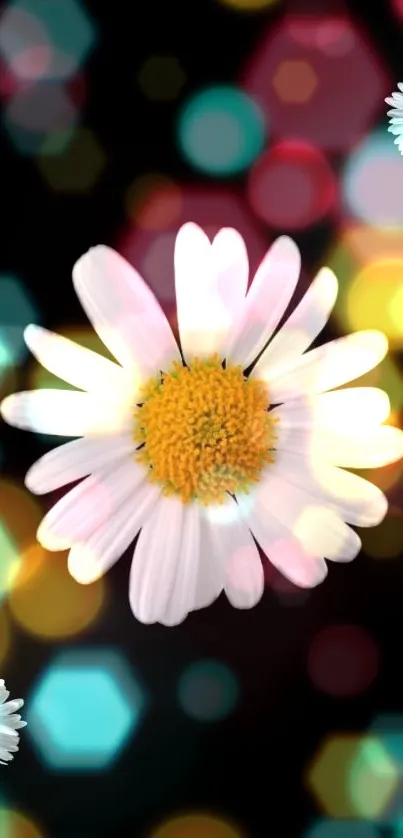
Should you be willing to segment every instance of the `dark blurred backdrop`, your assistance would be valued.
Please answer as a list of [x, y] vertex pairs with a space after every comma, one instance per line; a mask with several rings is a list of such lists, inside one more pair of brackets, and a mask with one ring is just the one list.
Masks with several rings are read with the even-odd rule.
[[[2, 5], [0, 24], [0, 93], [2, 105], [0, 291], [0, 395], [37, 386], [57, 386], [23, 349], [22, 331], [28, 322], [37, 322], [102, 351], [72, 291], [71, 270], [76, 259], [92, 245], [103, 242], [118, 249], [142, 272], [175, 325], [172, 255], [175, 232], [184, 221], [194, 220], [212, 234], [220, 226], [236, 226], [244, 236], [254, 268], [276, 235], [287, 232], [297, 240], [303, 256], [302, 292], [323, 263], [337, 272], [341, 288], [334, 314], [320, 341], [360, 328], [382, 328], [390, 338], [390, 356], [364, 381], [384, 387], [392, 403], [391, 421], [400, 425], [403, 394], [403, 160], [388, 132], [385, 99], [403, 78], [403, 0], [342, 3], [275, 0], [137, 0], [131, 3], [69, 0], [12, 0]], [[176, 628], [139, 625], [128, 604], [129, 552], [100, 582], [81, 588], [67, 575], [66, 554], [47, 554], [35, 544], [35, 528], [54, 497], [34, 499], [23, 486], [24, 473], [36, 458], [60, 441], [14, 430], [0, 423], [0, 673], [15, 696], [25, 696], [27, 725], [16, 760], [0, 774], [0, 838], [373, 838], [403, 835], [403, 740], [402, 635], [403, 571], [402, 462], [366, 475], [387, 492], [391, 508], [383, 525], [362, 533], [364, 549], [353, 565], [332, 565], [325, 583], [311, 592], [300, 591], [273, 572], [265, 559], [267, 591], [253, 611], [234, 611], [223, 597]]]

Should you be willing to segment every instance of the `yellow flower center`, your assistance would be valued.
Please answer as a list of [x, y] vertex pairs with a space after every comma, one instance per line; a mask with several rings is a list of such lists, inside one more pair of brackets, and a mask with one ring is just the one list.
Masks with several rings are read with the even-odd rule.
[[194, 359], [187, 367], [175, 361], [170, 370], [151, 379], [144, 385], [135, 414], [134, 440], [141, 446], [135, 456], [148, 467], [150, 481], [162, 484], [164, 494], [177, 495], [186, 503], [194, 499], [205, 505], [223, 502], [229, 493], [247, 492], [250, 486], [257, 482], [264, 466], [274, 458], [275, 423], [269, 414], [266, 386], [263, 382], [245, 377], [240, 366], [230, 365], [224, 369], [218, 355], [205, 360]]

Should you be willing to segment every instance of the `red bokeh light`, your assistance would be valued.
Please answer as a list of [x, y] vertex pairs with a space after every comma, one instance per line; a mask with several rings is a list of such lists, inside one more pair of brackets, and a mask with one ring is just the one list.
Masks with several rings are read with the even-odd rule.
[[378, 672], [379, 660], [378, 650], [372, 637], [365, 629], [354, 625], [339, 625], [323, 629], [314, 639], [309, 650], [307, 664], [308, 673], [316, 689], [336, 697], [350, 697], [360, 694], [368, 688], [375, 678]]
[[[261, 45], [247, 65], [241, 81], [245, 91], [254, 97], [267, 119], [272, 135], [276, 138], [296, 138], [306, 140], [328, 151], [347, 152], [365, 134], [384, 107], [384, 98], [390, 91], [391, 81], [368, 39], [347, 16], [332, 16], [326, 15], [309, 16], [287, 15], [275, 29], [270, 25]], [[310, 68], [311, 77], [317, 80], [316, 85], [311, 86], [310, 95], [302, 100], [291, 89], [295, 83], [295, 74], [290, 74], [286, 95], [284, 95], [284, 84], [278, 84], [285, 62], [300, 62]]]
[[282, 142], [272, 147], [256, 161], [250, 172], [247, 190], [249, 202], [256, 215], [270, 226], [281, 229], [296, 230], [303, 229], [317, 222], [334, 207], [337, 194], [335, 178], [328, 162], [320, 150], [310, 145], [300, 142]]

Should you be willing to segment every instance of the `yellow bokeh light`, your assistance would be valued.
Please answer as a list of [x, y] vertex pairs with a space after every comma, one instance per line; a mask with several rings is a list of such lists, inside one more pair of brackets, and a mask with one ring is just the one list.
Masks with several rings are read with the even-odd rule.
[[167, 821], [152, 832], [150, 838], [191, 838], [222, 838], [241, 838], [241, 833], [236, 828], [226, 821], [209, 815], [201, 814], [189, 814], [187, 815], [182, 815]]
[[8, 617], [4, 607], [0, 609], [0, 664], [3, 664], [8, 654], [10, 646], [10, 626]]
[[376, 261], [364, 267], [352, 282], [346, 296], [347, 313], [349, 325], [352, 330], [369, 329], [378, 329], [384, 332], [390, 341], [391, 348], [398, 349], [403, 348], [403, 258]]
[[37, 159], [37, 166], [42, 176], [51, 188], [57, 192], [68, 193], [75, 193], [86, 192], [92, 189], [101, 176], [106, 165], [106, 156], [96, 136], [88, 129], [80, 127], [74, 133], [70, 142], [62, 155], [46, 154], [46, 149]]
[[276, 6], [279, 0], [220, 0], [223, 4], [233, 8], [240, 11], [257, 11], [270, 8]]
[[153, 101], [164, 102], [174, 100], [179, 94], [185, 83], [186, 79], [185, 73], [181, 65], [175, 56], [153, 55], [146, 60], [141, 69], [138, 78], [139, 84], [145, 96]]
[[26, 817], [23, 813], [10, 809], [1, 807], [0, 810], [0, 832], [1, 838], [44, 838], [45, 834], [34, 822]]
[[378, 526], [369, 530], [364, 529], [360, 532], [360, 536], [362, 543], [363, 551], [368, 555], [375, 558], [384, 559], [392, 558], [400, 556], [403, 550], [403, 513], [399, 510], [389, 509], [387, 516]]
[[23, 554], [21, 565], [9, 595], [9, 607], [13, 618], [26, 632], [38, 637], [63, 639], [76, 635], [90, 626], [99, 614], [105, 599], [105, 582], [103, 578], [96, 581], [90, 586], [82, 586], [76, 583], [68, 572], [66, 557], [49, 554], [38, 544], [34, 544]]
[[402, 253], [402, 233], [400, 229], [378, 228], [371, 227], [367, 225], [355, 224], [351, 224], [343, 230], [342, 240], [344, 245], [351, 253], [354, 259], [362, 266], [378, 261], [390, 259], [401, 259]]
[[367, 817], [373, 818], [381, 816], [399, 784], [399, 770], [383, 746], [381, 741], [375, 737], [355, 734], [332, 735], [324, 740], [308, 769], [306, 775], [306, 783], [322, 811], [331, 818], [349, 819]]

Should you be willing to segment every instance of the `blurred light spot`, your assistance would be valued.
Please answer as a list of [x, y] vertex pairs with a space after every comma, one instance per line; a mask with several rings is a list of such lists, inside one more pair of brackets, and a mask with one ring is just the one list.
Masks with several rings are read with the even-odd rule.
[[[403, 0], [392, 0], [392, 9], [400, 21], [403, 23]], [[402, 833], [403, 831], [403, 824], [402, 826]]]
[[28, 730], [43, 762], [53, 770], [103, 770], [111, 767], [139, 723], [144, 707], [144, 697], [143, 692], [120, 653], [110, 649], [79, 649], [59, 654], [48, 667], [35, 687], [27, 705]]
[[57, 192], [68, 193], [86, 192], [93, 188], [100, 177], [106, 164], [105, 154], [94, 134], [86, 128], [79, 128], [71, 138], [60, 156], [55, 156], [52, 146], [48, 147], [44, 144], [40, 150], [40, 154], [37, 159], [38, 169], [49, 186]]
[[242, 838], [240, 831], [226, 821], [206, 814], [183, 814], [167, 821], [152, 831], [149, 838]]
[[[161, 193], [158, 189], [151, 194], [146, 206], [146, 217], [149, 224], [150, 218], [158, 229], [145, 229], [143, 225], [137, 223], [129, 225], [116, 243], [116, 248], [141, 274], [165, 307], [170, 309], [171, 317], [175, 302], [174, 265], [174, 241], [180, 226], [191, 219], [202, 227], [212, 241], [221, 227], [234, 227], [243, 237], [247, 244], [251, 278], [267, 250], [268, 242], [253, 214], [242, 197], [235, 190], [221, 187], [197, 187], [181, 186], [180, 201], [175, 197], [178, 193], [174, 190], [166, 205], [164, 196], [161, 204], [169, 207], [163, 211], [164, 221], [160, 216], [159, 199]], [[164, 236], [162, 247], [157, 243], [161, 235]], [[148, 259], [151, 250], [152, 257]]]
[[316, 75], [310, 64], [305, 61], [292, 61], [288, 60], [280, 63], [274, 75], [272, 83], [276, 90], [278, 97], [285, 102], [294, 103], [306, 103], [311, 97], [318, 83]]
[[334, 696], [347, 697], [358, 695], [369, 687], [378, 673], [379, 661], [379, 655], [375, 644], [369, 633], [359, 626], [347, 625], [340, 625], [327, 628], [319, 632], [311, 644], [308, 654], [307, 666], [309, 675], [316, 689]]
[[38, 637], [63, 639], [76, 635], [89, 627], [99, 614], [105, 598], [105, 581], [100, 579], [90, 586], [79, 586], [68, 573], [65, 556], [50, 555], [37, 543], [24, 552], [9, 595], [9, 606], [13, 617], [25, 631]]
[[[6, 659], [9, 651], [10, 645], [10, 626], [8, 616], [4, 608], [2, 606], [0, 609], [0, 664], [2, 665]], [[0, 542], [1, 540], [1, 533], [0, 535]]]
[[45, 838], [45, 833], [31, 820], [22, 812], [2, 807], [0, 809], [0, 832], [1, 838]]
[[78, 113], [66, 90], [61, 86], [51, 82], [45, 82], [32, 86], [23, 88], [10, 99], [4, 113], [4, 125], [15, 148], [23, 155], [35, 155], [48, 137], [58, 136], [58, 154], [62, 152], [68, 141], [78, 120]]
[[336, 182], [330, 167], [320, 150], [306, 144], [287, 141], [271, 147], [254, 165], [249, 176], [247, 191], [250, 204], [257, 216], [271, 226], [282, 229], [296, 230], [305, 228], [317, 222], [333, 208], [336, 200]]
[[234, 709], [237, 703], [239, 690], [237, 682], [232, 672], [222, 663], [212, 660], [206, 660], [191, 665], [186, 669], [179, 681], [179, 701], [185, 713], [198, 721], [218, 721], [228, 716]]
[[355, 757], [350, 766], [348, 780], [352, 798], [360, 816], [369, 820], [375, 819], [382, 816], [386, 809], [399, 785], [400, 773], [397, 766], [379, 739], [372, 737], [366, 737], [362, 741]]
[[403, 514], [398, 510], [389, 509], [387, 516], [377, 527], [371, 529], [371, 531], [364, 529], [360, 532], [360, 536], [362, 543], [364, 552], [371, 557], [384, 559], [398, 557], [403, 551]]
[[[397, 787], [399, 782], [399, 769], [389, 757], [379, 737], [353, 734], [343, 734], [329, 736], [322, 743], [306, 773], [306, 782], [320, 809], [329, 817], [340, 818], [380, 817]], [[379, 757], [374, 760], [376, 753]]]
[[344, 169], [342, 177], [342, 187], [345, 205], [348, 211], [355, 217], [374, 226], [399, 227], [403, 222], [403, 169], [400, 158], [389, 135], [385, 132], [376, 132], [362, 142], [351, 154]]
[[0, 383], [10, 367], [20, 363], [28, 353], [23, 336], [24, 329], [29, 323], [38, 318], [38, 313], [29, 293], [18, 278], [0, 274]]
[[87, 56], [95, 41], [95, 29], [82, 4], [74, 0], [57, 0], [57, 4], [45, 0], [19, 0], [10, 4], [3, 15], [0, 25], [0, 50], [6, 62], [16, 76], [28, 81], [49, 80], [65, 80], [73, 75]]
[[223, 4], [232, 8], [236, 10], [248, 12], [258, 11], [269, 8], [274, 7], [280, 0], [220, 0]]
[[303, 838], [381, 838], [381, 834], [377, 828], [370, 824], [357, 821], [335, 820], [327, 820], [323, 819], [316, 823], [303, 834]]
[[128, 214], [138, 227], [144, 230], [158, 230], [175, 223], [179, 220], [182, 208], [181, 188], [166, 176], [157, 174], [149, 174], [137, 178], [129, 189], [126, 202]]
[[371, 725], [370, 731], [376, 738], [381, 740], [390, 757], [395, 761], [402, 773], [403, 767], [403, 714], [390, 714], [377, 716], [373, 721]]
[[22, 553], [35, 539], [37, 529], [42, 516], [41, 508], [28, 492], [8, 481], [2, 480], [0, 486], [0, 600], [8, 593], [20, 566]]
[[223, 86], [210, 88], [199, 93], [186, 103], [180, 114], [178, 126], [178, 140], [182, 153], [193, 167], [212, 176], [231, 175], [246, 169], [262, 150], [265, 139], [265, 124], [260, 111], [255, 102], [244, 93], [236, 88]]
[[[328, 151], [345, 152], [353, 147], [372, 125], [377, 113], [381, 114], [384, 108], [383, 99], [390, 91], [390, 81], [366, 34], [362, 34], [347, 16], [331, 16], [326, 13], [308, 16], [288, 14], [274, 27], [270, 22], [260, 45], [247, 65], [243, 74], [243, 87], [259, 104], [274, 136], [278, 138], [294, 138], [308, 141]], [[274, 83], [277, 71], [284, 62], [301, 62], [308, 64], [318, 83], [302, 108], [300, 100], [284, 100], [282, 86], [278, 89]]]
[[349, 288], [346, 303], [346, 311], [349, 328], [353, 331], [364, 329], [379, 329], [385, 333], [391, 344], [391, 348], [398, 349], [403, 348], [403, 258], [375, 262], [364, 267], [354, 279]]
[[140, 86], [145, 96], [153, 101], [171, 101], [176, 99], [185, 83], [186, 77], [183, 69], [177, 58], [173, 56], [166, 56], [152, 55], [146, 60], [141, 69], [138, 78]]
[[381, 261], [398, 259], [402, 259], [402, 234], [400, 229], [378, 228], [356, 223], [351, 223], [343, 229], [342, 238], [343, 245], [350, 251], [354, 259], [356, 259], [360, 265], [366, 265], [374, 262]]

